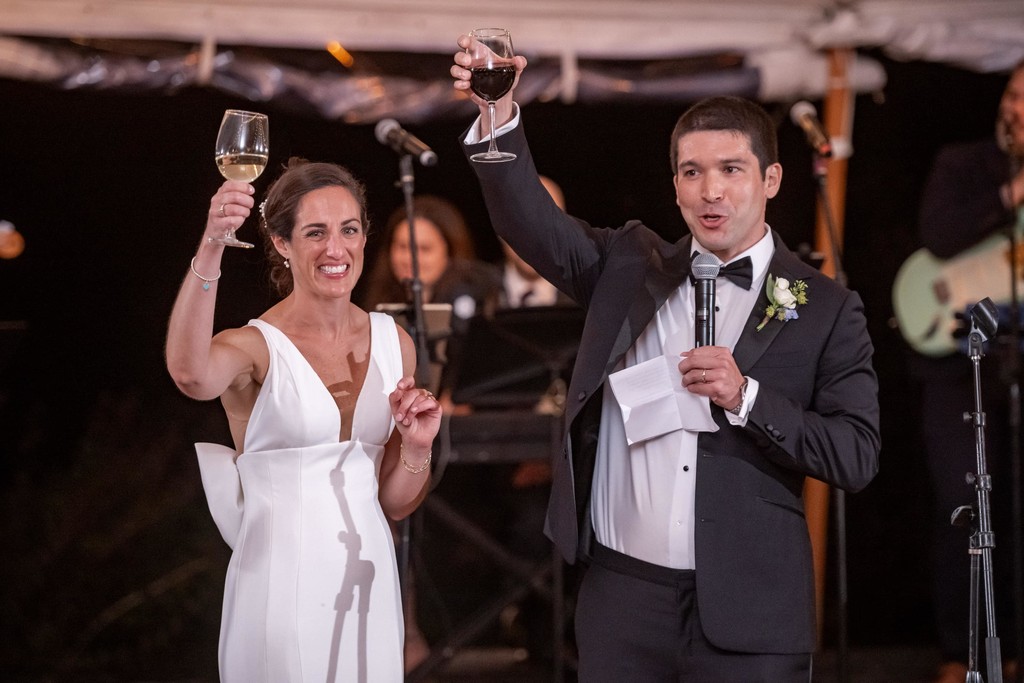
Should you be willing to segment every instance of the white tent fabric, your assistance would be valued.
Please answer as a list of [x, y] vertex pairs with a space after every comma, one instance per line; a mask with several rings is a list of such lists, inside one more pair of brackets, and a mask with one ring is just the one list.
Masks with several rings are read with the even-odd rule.
[[[321, 50], [331, 40], [351, 51], [445, 54], [454, 51], [456, 35], [479, 25], [510, 26], [519, 53], [558, 65], [545, 88], [570, 103], [577, 97], [582, 77], [580, 60], [651, 60], [735, 52], [759, 75], [756, 96], [765, 101], [820, 97], [828, 87], [824, 51], [831, 47], [878, 48], [895, 59], [936, 61], [984, 72], [1007, 70], [1024, 56], [1024, 0], [651, 0], [527, 0], [486, 4], [465, 0], [241, 0], [4, 0], [0, 17], [0, 76], [33, 80], [97, 79], [94, 63], [92, 74], [71, 73], [66, 62], [30, 38], [59, 38], [175, 41], [195, 47], [179, 66], [202, 84], [210, 81], [223, 58], [222, 45]], [[879, 90], [886, 78], [880, 64], [862, 55], [849, 74], [850, 87], [859, 92]]]

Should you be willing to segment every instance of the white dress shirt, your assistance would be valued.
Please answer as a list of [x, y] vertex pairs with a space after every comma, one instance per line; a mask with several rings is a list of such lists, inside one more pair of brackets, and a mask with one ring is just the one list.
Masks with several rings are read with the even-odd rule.
[[[694, 529], [694, 495], [697, 470], [697, 432], [678, 429], [631, 446], [627, 445], [621, 410], [610, 387], [606, 385], [603, 397], [601, 425], [593, 483], [591, 519], [597, 542], [616, 551], [653, 564], [678, 569], [695, 568]], [[694, 289], [687, 278], [671, 295], [625, 355], [617, 370], [664, 355], [674, 358], [694, 347]], [[751, 256], [753, 278], [750, 290], [745, 290], [723, 277], [716, 281], [715, 345], [734, 349], [763, 286], [774, 250], [770, 227], [766, 226], [764, 238], [737, 258]], [[743, 426], [757, 394], [757, 381], [748, 379], [748, 387], [740, 415], [726, 414], [731, 424]], [[694, 241], [694, 249], [705, 250]]]

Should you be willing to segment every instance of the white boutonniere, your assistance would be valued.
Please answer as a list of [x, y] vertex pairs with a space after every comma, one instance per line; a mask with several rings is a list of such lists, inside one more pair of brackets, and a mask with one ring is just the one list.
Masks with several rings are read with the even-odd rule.
[[759, 331], [773, 318], [783, 322], [799, 317], [796, 307], [807, 303], [807, 284], [801, 280], [797, 280], [791, 283], [785, 278], [776, 278], [769, 274], [766, 279], [766, 291], [769, 303], [764, 310], [764, 317], [755, 329]]

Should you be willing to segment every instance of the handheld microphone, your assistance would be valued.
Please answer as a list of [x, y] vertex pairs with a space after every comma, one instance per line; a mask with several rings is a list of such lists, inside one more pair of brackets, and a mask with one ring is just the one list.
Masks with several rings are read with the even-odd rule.
[[716, 280], [722, 265], [715, 255], [708, 253], [698, 253], [691, 263], [691, 272], [694, 279], [695, 301], [695, 347], [714, 345], [715, 341], [714, 327]]
[[417, 158], [423, 166], [434, 166], [437, 162], [438, 158], [435, 152], [422, 141], [407, 131], [394, 119], [381, 119], [375, 127], [375, 136], [379, 142], [392, 148], [398, 154], [409, 154]]
[[809, 102], [803, 100], [794, 104], [790, 111], [790, 117], [793, 123], [798, 126], [804, 131], [807, 142], [817, 154], [823, 157], [832, 157], [832, 145], [819, 120], [814, 106]]

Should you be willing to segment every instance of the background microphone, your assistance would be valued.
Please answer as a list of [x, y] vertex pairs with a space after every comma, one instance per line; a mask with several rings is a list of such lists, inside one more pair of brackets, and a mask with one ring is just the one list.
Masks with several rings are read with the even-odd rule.
[[803, 100], [794, 104], [790, 111], [790, 119], [804, 131], [807, 141], [817, 154], [823, 157], [830, 157], [832, 153], [832, 146], [819, 120], [814, 106], [809, 102]]
[[722, 265], [718, 258], [714, 255], [709, 253], [698, 253], [691, 263], [691, 273], [694, 279], [695, 299], [695, 347], [714, 345], [715, 341], [714, 328], [716, 280]]
[[390, 146], [394, 151], [400, 154], [410, 154], [416, 157], [423, 166], [432, 166], [437, 163], [437, 156], [431, 148], [419, 139], [407, 131], [394, 119], [383, 119], [375, 126], [375, 136], [380, 143]]

